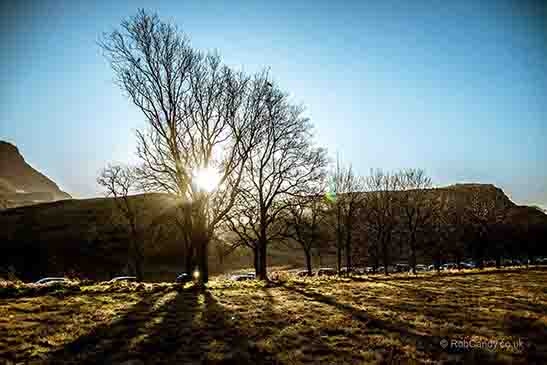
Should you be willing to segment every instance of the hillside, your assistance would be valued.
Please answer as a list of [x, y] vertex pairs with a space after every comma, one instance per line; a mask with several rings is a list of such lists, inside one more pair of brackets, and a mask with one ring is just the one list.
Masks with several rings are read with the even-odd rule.
[[[114, 200], [110, 198], [98, 198], [81, 200], [67, 200], [22, 207], [0, 211], [0, 226], [5, 228], [0, 231], [0, 243], [4, 252], [0, 260], [0, 268], [14, 267], [21, 277], [31, 280], [43, 275], [61, 274], [74, 269], [88, 277], [107, 278], [119, 273], [123, 270], [127, 263], [128, 237], [125, 230], [119, 225], [120, 219], [115, 215]], [[171, 276], [181, 267], [182, 255], [181, 245], [174, 233], [160, 227], [173, 227], [168, 218], [177, 204], [174, 197], [164, 194], [147, 194], [132, 197], [140, 207], [143, 214], [144, 229], [147, 233], [145, 239], [145, 252], [148, 272], [154, 274], [147, 277], [166, 278], [157, 276], [159, 271], [169, 271]], [[500, 199], [506, 199], [511, 208], [510, 221], [525, 228], [531, 224], [547, 226], [547, 216], [535, 208], [518, 206], [511, 202], [501, 190], [492, 185], [461, 184], [432, 190], [441, 198], [467, 201], [474, 192]], [[238, 250], [226, 259], [221, 256], [214, 244], [210, 254], [210, 269], [212, 273], [220, 273], [235, 269], [252, 267], [252, 258], [250, 252], [245, 249]], [[294, 267], [303, 266], [304, 262], [301, 250], [296, 247], [290, 247], [270, 245], [269, 265]], [[323, 255], [321, 263], [315, 261], [315, 265], [328, 265], [334, 262], [329, 255]]]
[[29, 205], [42, 202], [50, 202], [65, 199], [69, 199], [72, 197], [63, 191], [51, 180], [28, 164], [16, 146], [10, 143], [4, 141], [0, 141], [0, 209]]

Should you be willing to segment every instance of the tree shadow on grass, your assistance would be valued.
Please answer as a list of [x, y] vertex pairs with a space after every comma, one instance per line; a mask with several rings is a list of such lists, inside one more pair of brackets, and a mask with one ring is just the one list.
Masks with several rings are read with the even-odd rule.
[[118, 356], [123, 356], [127, 345], [132, 339], [138, 336], [142, 328], [144, 328], [150, 317], [153, 312], [154, 304], [166, 294], [164, 293], [158, 293], [154, 294], [149, 294], [114, 321], [102, 324], [94, 328], [88, 333], [65, 345], [60, 349], [57, 350], [47, 356], [46, 363], [56, 364], [63, 363], [94, 364], [106, 364], [110, 363]]
[[[360, 363], [363, 359], [360, 354], [347, 339], [343, 339], [350, 331], [346, 332], [346, 329], [334, 329], [321, 324], [308, 322], [307, 317], [308, 312], [304, 309], [296, 310], [298, 314], [303, 315], [300, 320], [295, 320], [285, 308], [280, 308], [279, 300], [271, 292], [270, 286], [261, 289], [266, 297], [265, 310], [261, 313], [265, 319], [261, 323], [261, 332], [271, 336], [278, 353], [283, 352], [289, 359], [289, 363], [313, 363], [346, 364]], [[281, 330], [292, 326], [293, 330], [280, 333]], [[295, 296], [295, 301], [299, 298], [299, 293], [289, 293]], [[267, 327], [274, 328], [274, 331], [268, 331]], [[340, 341], [335, 342], [337, 336]]]
[[[299, 287], [286, 285], [282, 285], [283, 288], [300, 294], [306, 298], [328, 305], [348, 314], [354, 319], [364, 324], [367, 332], [377, 334], [379, 333], [386, 336], [393, 334], [397, 335], [403, 345], [409, 345], [416, 348], [416, 350], [426, 356], [429, 361], [465, 361], [465, 363], [497, 363], [496, 354], [482, 349], [472, 349], [471, 351], [449, 346], [442, 348], [441, 342], [444, 338], [438, 335], [437, 336], [418, 331], [414, 325], [407, 322], [395, 320], [386, 320], [378, 318], [366, 311], [356, 308], [349, 304], [339, 302], [333, 297], [324, 295], [315, 291], [306, 290], [304, 284]], [[388, 359], [390, 363], [403, 361], [407, 361], [403, 352], [401, 357]]]
[[101, 325], [93, 329], [90, 333], [79, 338], [48, 356], [47, 362], [52, 364], [67, 363], [90, 364], [111, 364], [132, 361], [136, 364], [249, 364], [279, 364], [275, 356], [262, 350], [249, 340], [247, 334], [239, 328], [237, 321], [232, 320], [237, 316], [223, 306], [207, 291], [195, 288], [174, 292], [149, 295], [112, 323]]

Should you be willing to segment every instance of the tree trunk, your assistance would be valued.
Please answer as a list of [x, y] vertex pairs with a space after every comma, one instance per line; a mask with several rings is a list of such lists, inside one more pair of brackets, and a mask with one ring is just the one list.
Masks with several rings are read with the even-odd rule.
[[256, 243], [254, 247], [253, 246], [254, 265], [255, 271], [255, 275], [257, 278], [260, 277], [260, 258], [259, 260], [260, 252], [259, 247]]
[[340, 274], [342, 259], [342, 255], [340, 243], [338, 243], [337, 246], [337, 272], [339, 276]]
[[384, 271], [385, 275], [389, 275], [388, 268], [389, 258], [388, 247], [388, 243], [389, 237], [385, 237], [382, 242], [383, 254], [384, 267]]
[[144, 278], [142, 261], [141, 258], [137, 257], [134, 258], [135, 271], [136, 277], [138, 282], [142, 282]]
[[259, 279], [265, 281], [269, 280], [268, 279], [267, 274], [267, 263], [266, 258], [267, 246], [267, 242], [264, 240], [260, 245], [260, 275]]
[[208, 262], [209, 250], [209, 237], [205, 236], [204, 239], [202, 246], [203, 247], [203, 251], [201, 257], [201, 262], [200, 275], [202, 283], [207, 283], [209, 278]]
[[340, 275], [341, 266], [342, 260], [342, 235], [341, 218], [342, 220], [341, 213], [341, 206], [339, 201], [337, 201], [337, 234], [336, 238], [337, 258], [337, 274]]
[[351, 257], [352, 259], [351, 250], [351, 238], [352, 240], [351, 233], [351, 227], [348, 223], [347, 230], [345, 246], [346, 264], [346, 276], [350, 276], [352, 265], [352, 264]]
[[312, 275], [311, 255], [311, 254], [310, 250], [304, 250], [305, 253], [306, 265], [308, 273], [308, 275]]
[[413, 274], [416, 275], [416, 240], [415, 235], [416, 234], [412, 233], [411, 238], [410, 244], [409, 244], [411, 251], [411, 258], [410, 262], [412, 269]]
[[143, 281], [143, 270], [142, 266], [143, 260], [144, 255], [143, 255], [139, 241], [138, 242], [139, 237], [136, 226], [132, 225], [131, 229], [132, 247], [132, 253], [135, 271], [135, 275], [138, 282]]

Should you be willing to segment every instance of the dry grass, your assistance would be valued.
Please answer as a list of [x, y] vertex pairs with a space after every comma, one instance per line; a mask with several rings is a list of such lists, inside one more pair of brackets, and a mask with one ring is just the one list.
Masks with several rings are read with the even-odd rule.
[[[0, 358], [15, 363], [121, 363], [129, 360], [135, 363], [190, 363], [247, 364], [268, 363], [296, 364], [305, 363], [340, 364], [381, 363], [547, 363], [547, 271], [537, 269], [509, 272], [471, 272], [446, 276], [424, 275], [415, 278], [410, 276], [343, 279], [308, 279], [271, 283], [216, 281], [206, 292], [190, 286], [183, 288], [176, 285], [95, 285], [37, 296], [20, 295], [0, 300]], [[460, 349], [450, 346], [451, 340], [465, 340], [502, 342], [506, 344], [521, 340], [522, 345], [494, 349]], [[439, 344], [443, 338], [450, 342], [445, 350]]]

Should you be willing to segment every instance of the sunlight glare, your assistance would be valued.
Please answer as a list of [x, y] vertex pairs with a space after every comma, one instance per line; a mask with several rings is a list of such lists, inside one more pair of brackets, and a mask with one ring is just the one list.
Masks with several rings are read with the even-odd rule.
[[194, 171], [194, 176], [195, 182], [198, 188], [205, 191], [210, 193], [215, 190], [218, 186], [220, 182], [221, 177], [219, 173], [214, 168], [209, 167], [200, 169]]

